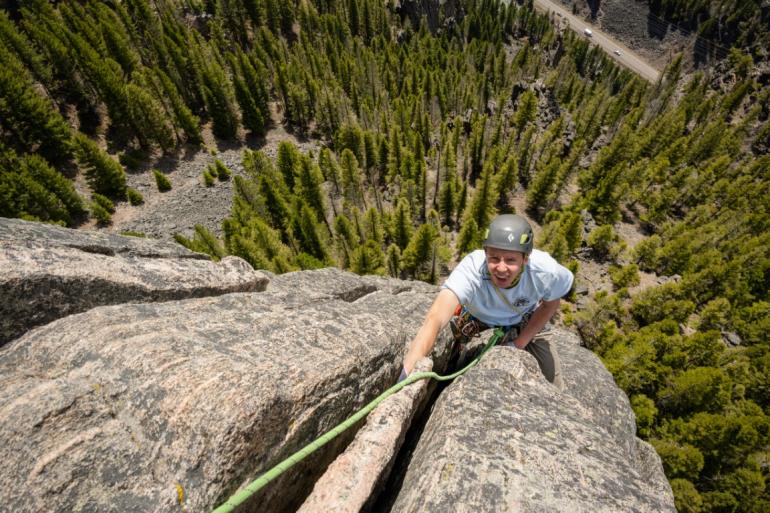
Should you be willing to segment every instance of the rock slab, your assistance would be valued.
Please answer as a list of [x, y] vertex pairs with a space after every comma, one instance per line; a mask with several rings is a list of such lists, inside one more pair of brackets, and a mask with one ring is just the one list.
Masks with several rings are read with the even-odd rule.
[[[581, 512], [675, 512], [672, 494], [659, 461], [651, 463], [649, 453], [639, 454], [633, 428], [628, 426], [633, 420], [633, 413], [609, 374], [594, 355], [576, 345], [570, 335], [563, 333], [557, 342], [562, 361], [568, 363], [563, 370], [566, 388], [561, 392], [545, 380], [532, 357], [525, 352], [506, 347], [493, 348], [478, 365], [447, 388], [437, 402], [416, 449], [391, 513], [438, 511], [485, 513], [505, 511], [510, 513]], [[583, 376], [591, 376], [590, 382], [583, 382]], [[575, 375], [577, 367], [585, 374]]]
[[[388, 477], [415, 413], [429, 388], [429, 380], [421, 380], [408, 386], [385, 400], [367, 416], [365, 426], [360, 429], [352, 442], [346, 449], [327, 469], [323, 476], [316, 482], [312, 492], [296, 513], [358, 513], [366, 508], [381, 490], [382, 486]], [[425, 358], [416, 363], [415, 372], [429, 372], [432, 368], [432, 360]]]
[[0, 218], [0, 337], [0, 345], [20, 336], [30, 329], [71, 314], [83, 312], [96, 306], [136, 302], [150, 302], [219, 295], [231, 292], [261, 291], [266, 288], [268, 280], [266, 275], [253, 269], [241, 258], [227, 257], [218, 263], [210, 261], [207, 256], [192, 252], [177, 244], [136, 238], [67, 229], [56, 226], [11, 219]]
[[[18, 512], [200, 512], [212, 510], [245, 484], [348, 417], [395, 381], [406, 346], [434, 298], [436, 288], [423, 292], [404, 290], [396, 294], [377, 288], [359, 297], [349, 289], [360, 285], [355, 276], [335, 269], [286, 277], [292, 286], [282, 286], [279, 279], [269, 291], [154, 303], [104, 306], [60, 319], [31, 331], [0, 349], [0, 460], [0, 510]], [[322, 470], [342, 449], [339, 445], [329, 447], [288, 471], [237, 511], [295, 511]], [[406, 282], [392, 281], [397, 290]]]

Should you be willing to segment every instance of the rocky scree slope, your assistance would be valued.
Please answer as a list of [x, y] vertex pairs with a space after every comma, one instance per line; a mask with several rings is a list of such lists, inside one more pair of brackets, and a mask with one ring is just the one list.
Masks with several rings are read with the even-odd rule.
[[[240, 271], [252, 289], [246, 293], [212, 289], [210, 281], [227, 264], [188, 258], [203, 265], [183, 277], [207, 292], [205, 297], [177, 299], [147, 295], [111, 305], [88, 304], [78, 313], [56, 313], [47, 324], [28, 328], [0, 349], [0, 451], [0, 511], [135, 511], [139, 512], [210, 511], [243, 485], [349, 416], [395, 381], [405, 349], [438, 289], [424, 283], [355, 275], [330, 268], [275, 276], [244, 268]], [[505, 503], [511, 511], [553, 511], [563, 505], [583, 510], [673, 511], [673, 501], [658, 458], [634, 436], [633, 416], [627, 402], [596, 358], [563, 332], [559, 346], [564, 352], [568, 390], [556, 390], [541, 377], [533, 359], [526, 352], [500, 348], [443, 393], [436, 405], [412, 461], [394, 461], [399, 439], [373, 479], [393, 511], [424, 511], [448, 479], [461, 485], [451, 493], [456, 511], [497, 511]], [[25, 276], [29, 267], [54, 282], [71, 254], [55, 252], [94, 245], [90, 234], [41, 225], [17, 225], [6, 229], [0, 252], [5, 260], [2, 276]], [[300, 463], [242, 506], [239, 511], [296, 511], [324, 469], [355, 435], [351, 432]], [[105, 279], [85, 288], [76, 281], [59, 295], [74, 303], [86, 304], [78, 295], [103, 298], [100, 289], [132, 288], [122, 280], [126, 270], [144, 277], [141, 259], [121, 255], [137, 240], [114, 236], [99, 241], [97, 256], [124, 259], [117, 269], [102, 259], [77, 266], [83, 277], [101, 273]], [[4, 302], [36, 301], [37, 309], [49, 308], [47, 287], [34, 288], [35, 295], [3, 298]], [[437, 345], [432, 366], [441, 373], [446, 369], [449, 337], [444, 332]], [[389, 414], [387, 401], [373, 416], [377, 423], [400, 422], [403, 438], [404, 414]], [[384, 484], [390, 466], [404, 474], [400, 490]], [[173, 244], [139, 241], [154, 247], [152, 254], [174, 254]], [[498, 499], [479, 509], [478, 494], [459, 493], [465, 488]], [[346, 455], [361, 465], [368, 465], [365, 451]], [[47, 269], [38, 245], [55, 255]], [[26, 240], [9, 239], [14, 230], [26, 230]], [[356, 436], [369, 437], [377, 426], [367, 425]], [[433, 481], [433, 487], [413, 481], [416, 474]], [[345, 501], [349, 494], [339, 493], [336, 500]], [[448, 411], [456, 422], [446, 425]]]

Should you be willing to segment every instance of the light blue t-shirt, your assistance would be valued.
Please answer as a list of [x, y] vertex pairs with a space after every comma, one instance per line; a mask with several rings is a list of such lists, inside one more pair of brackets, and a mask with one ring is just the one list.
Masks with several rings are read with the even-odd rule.
[[506, 289], [497, 289], [508, 299], [508, 305], [497, 292], [489, 274], [484, 250], [476, 250], [467, 255], [451, 273], [442, 287], [453, 291], [461, 302], [474, 317], [490, 326], [507, 326], [520, 323], [524, 315], [533, 311], [541, 300], [549, 301], [561, 298], [570, 290], [574, 278], [572, 273], [544, 251], [533, 250], [516, 286]]

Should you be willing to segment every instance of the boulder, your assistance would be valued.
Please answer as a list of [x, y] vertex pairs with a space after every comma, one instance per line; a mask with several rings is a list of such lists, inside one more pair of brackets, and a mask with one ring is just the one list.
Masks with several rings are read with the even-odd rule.
[[67, 247], [76, 249], [86, 252], [113, 256], [118, 254], [142, 257], [169, 258], [187, 258], [203, 260], [210, 260], [207, 255], [193, 252], [178, 244], [139, 237], [132, 237], [117, 235], [99, 231], [76, 230], [62, 227], [55, 225], [0, 217], [0, 240], [21, 242], [33, 240], [44, 246]]
[[564, 368], [565, 389], [560, 391], [544, 379], [533, 357], [526, 352], [506, 347], [493, 348], [478, 365], [447, 388], [436, 403], [408, 467], [401, 490], [392, 507], [392, 513], [431, 511], [479, 512], [512, 512], [583, 511], [600, 512], [675, 512], [672, 492], [664, 477], [660, 460], [645, 450], [642, 455], [634, 433], [633, 416], [625, 397], [596, 357], [562, 332], [556, 340]]
[[[397, 280], [362, 279], [382, 286], [361, 295], [357, 277], [340, 270], [323, 270], [302, 277], [287, 275], [263, 293], [240, 293], [177, 301], [99, 307], [40, 326], [5, 346], [0, 353], [0, 456], [5, 463], [0, 471], [0, 504], [10, 512], [52, 511], [147, 512], [210, 511], [245, 484], [348, 417], [396, 380], [405, 348], [435, 296], [436, 287], [418, 285], [415, 290]], [[295, 511], [322, 470], [340, 451], [352, 433], [298, 464], [244, 504], [238, 511]], [[448, 344], [444, 335], [436, 346], [441, 360]]]
[[741, 337], [735, 332], [722, 331], [721, 333], [722, 339], [726, 345], [734, 347], [740, 346], [743, 342]]
[[192, 252], [178, 244], [68, 229], [45, 224], [0, 218], [0, 268], [4, 269], [0, 277], [0, 346], [32, 328], [68, 315], [85, 311], [96, 306], [136, 302], [150, 302], [218, 295], [231, 292], [260, 291], [266, 287], [268, 278], [238, 257], [227, 257], [217, 264], [206, 256]]

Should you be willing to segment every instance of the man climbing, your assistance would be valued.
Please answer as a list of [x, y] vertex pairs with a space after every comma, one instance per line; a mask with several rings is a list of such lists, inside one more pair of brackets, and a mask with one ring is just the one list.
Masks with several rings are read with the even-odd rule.
[[489, 328], [501, 326], [507, 332], [500, 345], [526, 350], [535, 357], [545, 377], [558, 388], [562, 388], [561, 365], [549, 331], [541, 331], [559, 309], [560, 299], [570, 290], [573, 280], [572, 273], [553, 259], [548, 253], [533, 249], [533, 233], [528, 221], [519, 215], [507, 214], [498, 216], [491, 222], [481, 249], [469, 253], [451, 273], [433, 303], [404, 360], [400, 380], [410, 373], [418, 360], [432, 352], [439, 331], [450, 322], [456, 344], [464, 344], [470, 338]]

